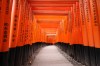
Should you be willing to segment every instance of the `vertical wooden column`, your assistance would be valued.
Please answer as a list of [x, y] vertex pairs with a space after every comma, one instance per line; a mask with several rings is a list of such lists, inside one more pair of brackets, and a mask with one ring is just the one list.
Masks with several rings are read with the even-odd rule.
[[[84, 54], [83, 49], [82, 50], [83, 44], [83, 40], [82, 29], [80, 19], [80, 13], [79, 2], [76, 2], [76, 6], [75, 4], [76, 8], [76, 14], [74, 15], [76, 15], [75, 19], [76, 17], [76, 22], [75, 26], [76, 30], [76, 34], [75, 37], [77, 37], [76, 40], [77, 38], [76, 45], [74, 45], [76, 56], [77, 61], [79, 61], [79, 62], [84, 64], [84, 56], [83, 58]], [[80, 60], [80, 58], [81, 58], [81, 59]]]
[[100, 29], [99, 16], [97, 7], [97, 3], [96, 0], [90, 0], [90, 4], [91, 12], [91, 21], [93, 29], [93, 33], [95, 46], [96, 48], [100, 48]]
[[73, 40], [71, 39], [72, 37], [72, 31], [73, 27], [71, 26], [73, 26], [74, 18], [73, 11], [73, 7], [71, 7], [71, 13], [70, 11], [68, 21], [67, 25], [68, 23], [67, 32], [68, 36], [67, 34], [68, 42], [68, 44], [69, 42], [71, 46], [73, 44]]
[[18, 38], [17, 45], [19, 47], [23, 46], [22, 39], [23, 34], [22, 36], [22, 34], [23, 30], [22, 32], [23, 27], [21, 26], [23, 26], [24, 14], [24, 5], [25, 1], [24, 3], [25, 0], [21, 0], [23, 1], [20, 1], [21, 6], [20, 7], [21, 11], [20, 9], [20, 14], [19, 18], [20, 16], [19, 21], [20, 23], [18, 25], [18, 36], [17, 34]]
[[2, 11], [1, 15], [2, 13], [2, 18], [0, 18], [1, 19], [0, 24], [0, 26], [2, 30], [0, 30], [0, 32], [2, 36], [0, 36], [2, 38], [0, 39], [1, 41], [0, 45], [1, 43], [1, 49], [0, 49], [2, 53], [2, 57], [1, 55], [2, 59], [1, 57], [2, 62], [1, 60], [1, 66], [8, 66], [8, 57], [9, 49], [9, 45], [10, 37], [9, 39], [10, 35], [10, 31], [11, 19], [11, 18], [12, 4], [13, 0], [2, 0], [2, 3], [0, 5], [2, 5], [1, 8], [1, 13]]
[[85, 12], [86, 24], [88, 36], [89, 41], [89, 45], [90, 47], [94, 47], [94, 42], [93, 35], [93, 31], [92, 27], [93, 29], [91, 21], [91, 15], [90, 4], [89, 0], [84, 0], [84, 8]]
[[80, 3], [80, 19], [82, 27], [83, 40], [84, 46], [88, 46], [88, 42], [87, 33], [86, 27], [85, 16], [84, 7], [83, 0], [80, 0], [79, 5]]
[[[81, 0], [79, 1], [80, 11], [80, 19], [82, 30], [83, 40], [83, 53], [85, 54], [81, 55], [84, 57], [82, 60], [84, 65], [85, 63], [85, 58], [87, 56], [84, 49], [86, 49], [84, 47], [88, 47], [88, 43], [87, 32], [86, 26], [85, 17], [84, 7], [83, 0]], [[86, 51], [87, 51], [88, 50], [86, 50]]]
[[3, 34], [3, 28], [4, 22], [5, 10], [6, 10], [5, 7], [6, 9], [5, 3], [6, 5], [6, 1], [2, 0], [0, 0], [0, 38], [1, 36], [0, 43], [0, 60], [1, 58], [0, 62], [0, 66], [2, 66], [2, 61], [3, 63], [2, 59], [4, 59], [2, 57], [3, 53], [2, 48], [2, 44], [3, 38], [2, 40]]
[[[79, 39], [78, 44], [81, 45], [83, 44], [83, 37], [82, 32], [82, 28], [80, 20], [80, 13], [79, 2], [76, 2], [76, 9], [77, 21], [77, 28], [78, 32], [77, 30], [78, 41]], [[81, 37], [80, 38], [80, 36], [81, 36]]]
[[[95, 66], [96, 64], [95, 51], [95, 47], [94, 49], [95, 45], [95, 41], [93, 40], [95, 40], [94, 35], [94, 28], [92, 24], [93, 24], [92, 15], [92, 11], [93, 11], [95, 10], [91, 10], [90, 5], [90, 0], [84, 0], [84, 7], [86, 20], [86, 24], [88, 37], [89, 43], [89, 57], [87, 58], [91, 58], [90, 59], [89, 63], [90, 61], [90, 66]], [[97, 31], [97, 30], [96, 29], [96, 31]]]
[[[73, 19], [72, 23], [72, 27], [69, 28], [72, 29], [72, 33], [71, 40], [71, 44], [77, 44], [77, 39], [76, 41], [77, 37], [76, 36], [77, 32], [76, 25], [77, 27], [76, 15], [76, 4], [73, 4], [72, 11], [72, 15]], [[70, 23], [70, 25], [71, 25], [71, 24]]]
[[11, 20], [11, 16], [12, 4], [12, 0], [4, 0], [6, 1], [2, 3], [5, 4], [5, 8], [3, 22], [4, 22], [2, 26], [3, 26], [3, 35], [2, 40], [3, 38], [2, 43], [2, 51], [5, 52], [9, 50], [9, 44], [10, 30]]
[[[3, 31], [3, 25], [2, 27], [3, 23], [4, 13], [5, 9], [3, 8], [5, 8], [3, 3], [5, 3], [1, 0], [0, 1], [0, 37], [4, 36], [2, 35]], [[0, 52], [2, 52], [2, 48], [1, 50], [2, 46], [2, 39], [0, 39]]]
[[[99, 0], [89, 0], [90, 3], [90, 9], [91, 9], [91, 23], [92, 23], [92, 27], [93, 27], [93, 38], [94, 38], [94, 43], [95, 45], [94, 46], [95, 47], [95, 53], [94, 54], [96, 53], [96, 57], [95, 60], [96, 60], [96, 64], [97, 66], [100, 66], [100, 62], [99, 61], [100, 61], [100, 19], [99, 18], [100, 18], [100, 8], [99, 9], [100, 1]], [[93, 54], [93, 53], [92, 53]], [[92, 56], [93, 57], [93, 56]], [[95, 56], [94, 57], [95, 57]]]
[[17, 41], [18, 40], [17, 37], [18, 30], [19, 16], [19, 9], [20, 11], [19, 6], [20, 8], [19, 0], [14, 0], [13, 3], [12, 7], [13, 5], [12, 12], [11, 20], [10, 33], [10, 43], [9, 47], [10, 45], [9, 58], [9, 66], [14, 66], [15, 55], [16, 51]]
[[18, 26], [17, 35], [17, 40], [18, 38], [17, 43], [16, 51], [15, 58], [15, 62], [14, 66], [21, 66], [23, 61], [22, 62], [23, 54], [23, 49], [24, 51], [23, 45], [24, 47], [23, 38], [24, 35], [23, 32], [24, 27], [23, 29], [24, 25], [24, 18], [25, 10], [24, 12], [25, 6], [24, 8], [25, 4], [25, 0], [19, 0], [20, 7], [18, 8], [20, 9], [19, 14]]
[[12, 22], [11, 29], [12, 29], [10, 33], [11, 37], [10, 43], [11, 41], [10, 45], [10, 48], [16, 48], [17, 44], [17, 37], [18, 25], [19, 21], [18, 23], [19, 19], [19, 9], [20, 11], [19, 6], [20, 8], [19, 4], [19, 0], [14, 0], [16, 1], [15, 4], [15, 8], [14, 6], [15, 10], [14, 13], [12, 14], [14, 14], [12, 18]]
[[[78, 57], [79, 59], [79, 54], [77, 52], [78, 47], [77, 49], [77, 47], [79, 44], [78, 40], [79, 40], [77, 36], [78, 34], [79, 36], [78, 31], [78, 19], [79, 15], [77, 15], [78, 11], [77, 13], [78, 9], [78, 6], [77, 8], [78, 4], [76, 6], [76, 2], [74, 5], [73, 3], [72, 13], [73, 17], [72, 28], [72, 37], [71, 35], [72, 43], [72, 47], [71, 45], [72, 49], [71, 47], [72, 52], [72, 56], [75, 60], [79, 61]], [[79, 52], [80, 51], [78, 51], [78, 52]]]

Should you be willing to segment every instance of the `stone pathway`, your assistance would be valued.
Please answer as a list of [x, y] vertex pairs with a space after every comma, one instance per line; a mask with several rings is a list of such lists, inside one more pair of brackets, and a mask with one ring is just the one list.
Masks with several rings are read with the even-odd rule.
[[42, 48], [38, 54], [37, 55], [32, 65], [33, 66], [73, 66], [63, 55], [59, 52], [56, 46], [47, 46], [43, 48]]

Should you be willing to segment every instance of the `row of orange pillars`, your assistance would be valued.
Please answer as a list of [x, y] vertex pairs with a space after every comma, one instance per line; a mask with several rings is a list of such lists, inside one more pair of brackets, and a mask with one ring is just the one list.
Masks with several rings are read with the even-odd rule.
[[100, 10], [99, 6], [100, 4], [100, 0], [62, 0], [64, 1], [59, 0], [55, 1], [57, 0], [44, 0], [42, 1], [38, 0], [32, 1], [34, 0], [0, 0], [0, 66], [28, 66], [30, 60], [32, 60], [32, 56], [34, 55], [35, 51], [42, 47], [49, 45], [54, 44], [57, 46], [74, 59], [80, 63], [81, 63], [87, 66], [100, 66]]

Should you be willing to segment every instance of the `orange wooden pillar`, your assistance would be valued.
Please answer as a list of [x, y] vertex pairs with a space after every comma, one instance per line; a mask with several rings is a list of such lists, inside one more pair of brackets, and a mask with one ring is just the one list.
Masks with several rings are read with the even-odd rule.
[[68, 44], [69, 42], [71, 46], [73, 43], [73, 39], [75, 39], [71, 37], [73, 37], [73, 32], [72, 34], [73, 28], [74, 17], [73, 13], [74, 15], [73, 11], [73, 7], [71, 7], [71, 9], [70, 13], [71, 11], [68, 23], [67, 34], [68, 40]]
[[78, 6], [75, 5], [77, 4], [73, 4], [72, 12], [72, 16], [73, 20], [71, 26], [72, 24], [71, 31], [72, 29], [71, 42], [72, 46], [71, 47], [72, 53], [70, 54], [72, 54], [74, 59], [78, 61], [79, 61], [79, 59], [80, 55], [79, 57], [80, 50], [78, 54], [77, 52], [78, 48], [77, 48], [79, 45], [78, 39], [79, 40], [77, 35], [79, 35], [78, 32], [78, 17], [79, 17], [77, 13], [78, 9], [77, 10]]
[[15, 0], [13, 1], [12, 10], [11, 22], [10, 31], [10, 42], [8, 43], [10, 43], [9, 47], [10, 45], [9, 58], [9, 66], [14, 66], [14, 61], [15, 63], [14, 59], [15, 61], [15, 56], [17, 43], [18, 38], [17, 37], [18, 30], [19, 18], [19, 14], [20, 8], [19, 10], [20, 4], [19, 5], [20, 1], [19, 0]]
[[71, 32], [72, 32], [70, 36], [71, 37], [70, 40], [71, 38], [70, 42], [72, 45], [75, 44], [77, 44], [77, 36], [76, 38], [77, 31], [77, 27], [76, 14], [76, 8], [75, 4], [73, 4], [72, 11], [72, 22], [69, 26], [71, 27], [69, 27]]
[[24, 22], [25, 14], [24, 16], [25, 10], [25, 4], [24, 6], [25, 2], [24, 1], [26, 0], [21, 0], [23, 1], [20, 1], [21, 6], [20, 7], [21, 10], [20, 11], [19, 21], [18, 28], [18, 36], [17, 47], [20, 47], [24, 45], [23, 40], [23, 36], [24, 36], [23, 32], [24, 28]]
[[4, 65], [8, 66], [8, 58], [9, 46], [9, 42], [10, 38], [9, 40], [10, 36], [10, 32], [11, 18], [12, 4], [13, 0], [3, 0], [5, 1], [2, 0], [0, 6], [1, 4], [1, 10], [0, 10], [2, 13], [0, 15], [2, 15], [2, 18], [0, 18], [0, 26], [1, 26], [0, 30], [1, 28], [0, 33], [0, 38], [1, 36], [0, 43], [1, 41], [0, 45], [1, 47], [0, 48], [0, 52], [3, 52], [1, 53], [2, 55], [1, 57], [0, 55], [1, 61], [0, 62], [0, 66], [6, 66]]
[[[28, 54], [29, 54], [29, 44], [28, 43], [29, 43], [29, 39], [27, 39], [28, 38], [28, 33], [29, 31], [26, 29], [29, 28], [29, 22], [28, 22], [28, 3], [27, 3], [27, 0], [24, 1], [24, 9], [23, 9], [24, 11], [23, 11], [24, 13], [23, 13], [23, 26], [22, 27], [23, 29], [22, 29], [22, 35], [21, 36], [22, 36], [22, 43], [23, 43], [23, 46], [22, 46], [23, 49], [22, 49], [23, 50], [22, 52], [24, 53], [22, 54], [22, 65], [25, 65], [27, 62], [28, 61]], [[28, 25], [28, 26], [27, 25]], [[27, 27], [26, 26], [27, 26]], [[27, 40], [26, 39], [27, 39]], [[28, 42], [28, 43], [27, 43]]]
[[84, 7], [83, 0], [80, 0], [79, 5], [80, 3], [80, 18], [82, 30], [83, 40], [83, 44], [84, 46], [88, 46], [88, 42], [87, 33], [86, 27], [85, 16]]
[[76, 9], [77, 21], [77, 31], [78, 29], [77, 33], [78, 31], [76, 38], [78, 35], [78, 43], [79, 45], [83, 45], [83, 37], [82, 32], [82, 28], [80, 20], [80, 11], [79, 2], [76, 2]]
[[[85, 0], [83, 1], [84, 5], [85, 17], [86, 21], [85, 19], [86, 23], [87, 33], [88, 40], [89, 50], [88, 54], [89, 52], [90, 54], [86, 56], [90, 59], [86, 59], [86, 65], [88, 65], [93, 66], [91, 65], [95, 66], [96, 65], [95, 60], [95, 51], [94, 47], [95, 45], [93, 31], [92, 20], [91, 16], [92, 17], [91, 13], [93, 13], [91, 11], [90, 4], [89, 0]], [[94, 57], [93, 58], [93, 56], [94, 56]], [[87, 62], [88, 62], [88, 63], [87, 64]], [[90, 63], [89, 64], [89, 62], [90, 62]]]
[[[76, 2], [75, 6], [76, 10], [75, 17], [76, 22], [75, 23], [75, 27], [72, 27], [76, 29], [75, 30], [76, 34], [75, 35], [76, 39], [73, 40], [76, 40], [76, 44], [74, 45], [76, 57], [76, 60], [79, 61], [84, 64], [83, 60], [84, 62], [84, 56], [83, 58], [84, 54], [82, 47], [83, 49], [83, 40], [82, 29], [80, 19], [80, 15], [79, 2]], [[73, 36], [73, 38], [74, 38], [74, 37]], [[82, 55], [83, 55], [83, 56], [82, 57]], [[81, 58], [81, 59], [80, 60], [80, 58]]]
[[23, 0], [19, 0], [19, 6], [20, 4], [19, 11], [20, 9], [19, 14], [18, 26], [17, 33], [17, 45], [16, 49], [15, 62], [14, 66], [21, 66], [19, 65], [23, 64], [22, 58], [24, 57], [22, 57], [24, 53], [24, 42], [25, 44], [24, 40], [24, 36], [25, 36], [24, 32], [25, 26], [24, 28], [25, 24], [24, 26], [25, 18], [25, 2], [27, 1]]
[[[96, 58], [95, 59], [96, 60], [96, 64], [95, 65], [100, 66], [100, 62], [99, 61], [100, 61], [100, 8], [99, 9], [100, 1], [99, 0], [89, 0], [90, 3], [90, 10], [91, 10], [91, 24], [92, 24], [92, 29], [93, 29], [93, 38], [94, 38], [94, 43], [95, 45], [94, 46], [95, 47]], [[93, 51], [93, 50], [92, 51]], [[92, 53], [93, 54], [93, 53]], [[93, 55], [92, 56], [93, 56]], [[94, 56], [95, 57], [95, 56]], [[92, 63], [92, 62], [91, 63]]]
[[3, 20], [3, 26], [2, 24], [3, 28], [3, 35], [2, 40], [3, 38], [2, 43], [2, 51], [4, 52], [9, 51], [9, 43], [10, 31], [11, 19], [10, 21], [11, 17], [12, 4], [12, 0], [7, 0], [2, 3], [6, 5], [4, 5], [5, 7], [4, 6], [5, 9], [4, 14], [4, 18], [2, 18]]
[[92, 25], [91, 20], [92, 22], [91, 17], [91, 15], [90, 4], [89, 0], [84, 0], [84, 9], [86, 22], [87, 32], [88, 36], [87, 34], [88, 38], [89, 44], [90, 47], [94, 47], [93, 32], [93, 31], [92, 27], [93, 29]]
[[[3, 30], [3, 25], [2, 27], [3, 23], [3, 21], [4, 13], [1, 12], [5, 11], [4, 6], [3, 2], [4, 3], [2, 0], [0, 2], [0, 23], [1, 21], [0, 26], [1, 26], [0, 29], [0, 37], [4, 36], [2, 35], [3, 31], [2, 28]], [[2, 48], [1, 50], [2, 46], [2, 39], [0, 39], [0, 52], [2, 52]]]
[[[91, 0], [90, 2], [91, 14], [91, 21], [93, 30], [93, 34], [95, 46], [95, 48], [100, 48], [100, 28], [99, 17], [99, 13], [98, 15], [99, 11], [98, 13], [99, 5], [97, 8], [97, 4], [98, 0], [97, 1], [96, 3], [96, 0]], [[99, 3], [100, 3], [100, 2], [99, 1]]]
[[[85, 12], [84, 12], [84, 4], [83, 4], [83, 0], [81, 0], [79, 1], [79, 6], [80, 6], [80, 23], [81, 23], [81, 28], [82, 28], [83, 46], [82, 48], [83, 48], [83, 55], [82, 56], [83, 56], [83, 64], [86, 64], [87, 63], [85, 58], [87, 57], [88, 52], [87, 52], [88, 50], [86, 50], [87, 47], [88, 47], [87, 27], [86, 29]], [[85, 49], [85, 50], [84, 50]]]

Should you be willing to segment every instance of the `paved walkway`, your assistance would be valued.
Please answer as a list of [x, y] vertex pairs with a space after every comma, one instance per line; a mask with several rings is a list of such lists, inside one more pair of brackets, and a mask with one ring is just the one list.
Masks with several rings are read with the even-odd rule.
[[32, 65], [33, 66], [73, 66], [63, 55], [59, 52], [56, 46], [47, 46], [42, 49], [41, 50], [36, 57]]

